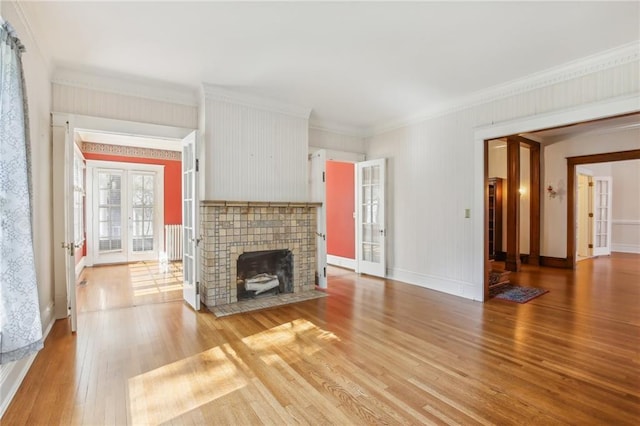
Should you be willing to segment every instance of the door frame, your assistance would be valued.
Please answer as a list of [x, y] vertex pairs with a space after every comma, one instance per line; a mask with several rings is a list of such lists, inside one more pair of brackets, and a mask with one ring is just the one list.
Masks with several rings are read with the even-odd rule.
[[[142, 163], [136, 163], [96, 160], [85, 160], [86, 168], [86, 202], [85, 209], [86, 221], [85, 228], [87, 237], [86, 241], [87, 251], [85, 262], [86, 266], [92, 266], [96, 264], [96, 236], [94, 227], [97, 214], [94, 210], [94, 204], [96, 200], [94, 192], [94, 173], [101, 169], [123, 170], [126, 176], [123, 180], [122, 188], [131, 186], [128, 179], [129, 173], [137, 171], [156, 173], [154, 205], [154, 219], [155, 223], [154, 232], [157, 239], [153, 257], [157, 259], [164, 243], [162, 236], [164, 232], [164, 166]], [[130, 243], [131, 233], [127, 230], [126, 253], [126, 261], [151, 260], [150, 256], [144, 256], [139, 259], [130, 258], [131, 250]], [[129, 215], [131, 207], [129, 198], [121, 204], [125, 215]], [[130, 227], [128, 222], [127, 227]]]
[[[317, 253], [316, 267], [318, 270], [318, 274], [322, 274], [324, 269], [328, 263], [328, 256], [326, 246], [326, 183], [323, 177], [326, 177], [326, 161], [337, 161], [357, 164], [358, 161], [364, 161], [365, 154], [342, 151], [313, 147], [309, 147], [308, 161], [309, 169], [309, 197], [311, 201], [321, 202], [322, 206], [317, 208], [317, 220], [316, 243], [318, 248]], [[314, 158], [320, 158], [322, 162], [321, 170], [315, 170], [312, 164]], [[319, 282], [321, 288], [326, 286], [326, 278], [318, 276]], [[357, 243], [358, 232], [356, 227], [354, 239]], [[358, 192], [354, 181], [354, 198]], [[354, 265], [357, 261], [357, 258], [353, 259]]]
[[[488, 300], [488, 284], [490, 265], [488, 255], [488, 244], [487, 215], [485, 211], [485, 202], [487, 195], [487, 167], [485, 155], [485, 141], [517, 134], [564, 126], [640, 112], [640, 99], [634, 94], [557, 111], [524, 117], [517, 119], [484, 126], [478, 126], [474, 131], [474, 160], [473, 211], [477, 212], [473, 217], [473, 247], [472, 288], [472, 294], [464, 295], [475, 300], [483, 301]], [[576, 218], [568, 216], [567, 220], [571, 223]], [[571, 265], [576, 260], [572, 255]]]
[[621, 161], [640, 159], [640, 149], [605, 153], [570, 157], [567, 158], [567, 219], [567, 255], [566, 267], [571, 268], [575, 268], [576, 262], [576, 236], [575, 227], [571, 225], [575, 223], [576, 218], [577, 200], [576, 194], [577, 188], [577, 167], [581, 165]]
[[[77, 130], [89, 130], [98, 132], [134, 136], [140, 136], [181, 140], [196, 129], [121, 120], [53, 111], [51, 112], [53, 155], [53, 166], [54, 174], [53, 178], [54, 192], [59, 190], [55, 176], [57, 169], [62, 173], [69, 173], [73, 171], [73, 164], [66, 162], [64, 155], [56, 155], [56, 147], [67, 147], [67, 144], [74, 144], [74, 138], [65, 139], [65, 133], [66, 123], [69, 123], [69, 133], [74, 136]], [[64, 272], [66, 258], [58, 254], [64, 249], [60, 247], [60, 239], [58, 233], [54, 231], [54, 239], [52, 244], [54, 269], [54, 287], [56, 320], [69, 317], [69, 312], [66, 307], [66, 302], [70, 296], [75, 300], [75, 290], [71, 295], [68, 289], [68, 280], [64, 273], [57, 272], [61, 267]], [[65, 206], [59, 214], [54, 213], [52, 220], [53, 230], [66, 230], [65, 215], [73, 214]], [[73, 284], [69, 283], [69, 288], [75, 288], [75, 278]], [[75, 318], [77, 312], [71, 312], [71, 317]], [[75, 332], [75, 324], [72, 324], [72, 332]], [[76, 311], [74, 306], [71, 311]]]

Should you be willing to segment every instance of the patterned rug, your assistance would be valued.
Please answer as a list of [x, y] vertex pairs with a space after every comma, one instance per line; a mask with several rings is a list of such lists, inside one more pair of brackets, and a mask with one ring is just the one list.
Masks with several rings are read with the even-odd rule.
[[548, 292], [548, 290], [540, 289], [538, 288], [524, 287], [508, 284], [497, 286], [490, 289], [490, 297], [518, 303], [525, 303]]

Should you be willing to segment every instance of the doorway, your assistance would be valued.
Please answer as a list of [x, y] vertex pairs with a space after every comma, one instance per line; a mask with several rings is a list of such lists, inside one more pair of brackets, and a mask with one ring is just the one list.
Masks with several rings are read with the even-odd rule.
[[164, 166], [155, 165], [87, 160], [87, 248], [88, 266], [113, 263], [126, 263], [140, 261], [158, 260], [159, 254], [164, 248], [162, 239], [164, 223]]
[[[77, 331], [77, 283], [76, 266], [76, 257], [86, 253], [85, 249], [79, 250], [74, 239], [74, 225], [80, 222], [74, 204], [74, 169], [73, 152], [80, 148], [88, 159], [125, 162], [121, 157], [136, 157], [134, 162], [155, 164], [173, 155], [177, 155], [174, 167], [177, 171], [176, 177], [167, 182], [169, 166], [165, 166], [165, 190], [178, 195], [178, 201], [164, 204], [164, 219], [169, 219], [172, 215], [167, 213], [167, 206], [178, 206], [173, 210], [178, 212], [177, 225], [182, 223], [182, 163], [180, 159], [183, 139], [194, 130], [142, 123], [138, 123], [61, 113], [53, 113], [52, 118], [54, 207], [54, 239], [61, 243], [63, 250], [54, 250], [54, 282], [56, 319], [71, 318], [71, 331]], [[132, 213], [129, 234], [120, 244], [133, 252], [154, 252], [156, 263], [164, 243], [162, 221], [147, 220], [157, 212], [150, 207], [148, 185], [154, 186], [159, 178], [150, 179], [148, 173], [138, 173], [125, 177], [126, 172], [121, 172], [119, 186], [122, 191], [126, 179], [139, 183], [138, 190], [142, 197], [140, 203], [121, 199], [121, 208], [126, 201], [132, 207], [126, 211]], [[112, 244], [118, 228], [115, 217], [103, 218], [109, 233], [103, 240]], [[108, 174], [104, 176], [111, 184], [102, 188], [105, 192], [118, 187], [117, 179]], [[107, 202], [103, 210], [103, 215], [110, 215], [111, 204]], [[83, 143], [89, 139], [94, 149], [84, 149]], [[96, 196], [92, 188], [86, 187], [86, 192]], [[85, 199], [84, 214], [88, 205]], [[120, 236], [124, 235], [121, 223]], [[124, 261], [136, 260], [135, 257]]]
[[[567, 154], [559, 161], [549, 163], [549, 154], [542, 153], [544, 163], [542, 168], [544, 184], [539, 194], [543, 210], [540, 217], [541, 235], [541, 251], [540, 264], [546, 266], [569, 268], [575, 267], [575, 249], [576, 245], [575, 210], [576, 195], [574, 191], [576, 186], [575, 165], [590, 162], [580, 159], [573, 162]], [[480, 159], [484, 156], [483, 177], [485, 206], [487, 198], [487, 149], [480, 149], [480, 142], [494, 139], [501, 134], [508, 134], [521, 129], [549, 129], [516, 134], [535, 139], [548, 136], [553, 143], [573, 132], [588, 133], [607, 132], [614, 128], [627, 131], [637, 128], [640, 115], [636, 111], [638, 107], [623, 100], [607, 104], [606, 108], [596, 105], [585, 106], [578, 111], [554, 114], [543, 117], [533, 117], [504, 125], [490, 126], [476, 132], [476, 139], [479, 143], [475, 158]], [[478, 298], [487, 301], [490, 265], [488, 253], [487, 207], [483, 221], [484, 249], [484, 267], [483, 282], [484, 294]], [[557, 216], [565, 214], [566, 219], [561, 222], [555, 220], [551, 226], [550, 216]], [[563, 164], [567, 165], [565, 174], [558, 175], [557, 171]], [[573, 144], [570, 149], [581, 149], [582, 144]], [[624, 141], [619, 144], [629, 146], [634, 142]], [[576, 118], [583, 120], [575, 124], [564, 124], [576, 122]], [[633, 152], [629, 158], [636, 158]], [[613, 153], [615, 157], [622, 153]], [[593, 145], [592, 150], [599, 149]], [[566, 247], [563, 251], [563, 247], [566, 240]], [[606, 111], [611, 115], [606, 117]], [[561, 206], [567, 206], [565, 211]], [[550, 171], [549, 164], [553, 167]]]

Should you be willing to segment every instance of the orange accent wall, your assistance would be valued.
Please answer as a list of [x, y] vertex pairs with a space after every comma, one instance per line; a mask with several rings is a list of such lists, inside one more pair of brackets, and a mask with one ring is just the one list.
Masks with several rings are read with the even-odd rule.
[[353, 216], [355, 205], [355, 186], [354, 164], [334, 161], [326, 161], [326, 194], [327, 228], [327, 254], [351, 259], [355, 259], [355, 222]]
[[164, 171], [164, 220], [165, 224], [182, 224], [182, 207], [181, 178], [182, 174], [181, 161], [143, 158], [101, 154], [85, 152], [83, 154], [86, 160], [96, 160], [159, 165], [165, 166]]

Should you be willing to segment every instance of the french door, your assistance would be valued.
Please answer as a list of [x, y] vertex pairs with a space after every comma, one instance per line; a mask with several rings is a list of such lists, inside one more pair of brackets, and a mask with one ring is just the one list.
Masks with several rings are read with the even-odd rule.
[[594, 209], [593, 256], [606, 255], [611, 255], [611, 226], [612, 214], [611, 210], [612, 202], [611, 192], [612, 182], [611, 177], [593, 177], [594, 187]]
[[385, 248], [386, 244], [385, 209], [385, 159], [374, 160], [356, 163], [356, 208], [357, 244], [356, 248], [357, 264], [357, 272], [383, 277], [386, 275]]
[[199, 278], [199, 256], [198, 247], [200, 239], [199, 228], [198, 199], [199, 193], [198, 189], [199, 177], [197, 132], [194, 131], [182, 140], [182, 192], [183, 202], [182, 206], [183, 226], [183, 299], [196, 311], [200, 309]]
[[164, 211], [164, 193], [163, 189], [164, 177], [163, 166], [141, 164], [108, 162], [88, 160], [87, 165], [90, 191], [87, 195], [87, 208], [88, 252], [89, 264], [120, 263], [147, 260], [157, 260], [163, 233]]

